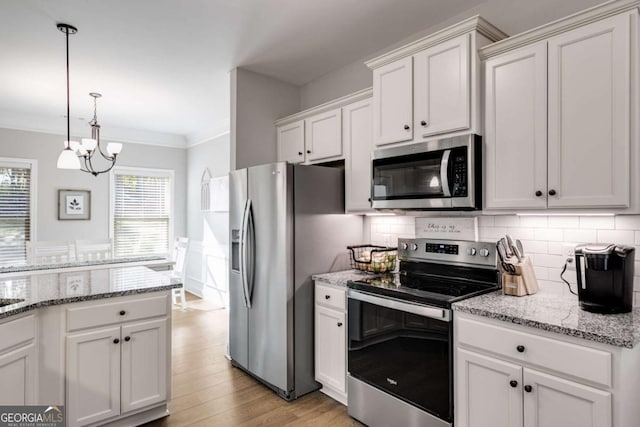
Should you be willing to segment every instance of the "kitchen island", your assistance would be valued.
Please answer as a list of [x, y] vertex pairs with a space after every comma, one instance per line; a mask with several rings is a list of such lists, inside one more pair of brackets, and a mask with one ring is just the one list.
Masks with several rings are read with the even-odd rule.
[[0, 275], [0, 343], [0, 382], [13, 386], [0, 388], [0, 405], [15, 404], [65, 405], [67, 426], [100, 425], [137, 425], [169, 414], [166, 404], [170, 394], [171, 340], [171, 289], [182, 287], [180, 282], [145, 267], [95, 267], [86, 269], [51, 272], [34, 271], [26, 273]]

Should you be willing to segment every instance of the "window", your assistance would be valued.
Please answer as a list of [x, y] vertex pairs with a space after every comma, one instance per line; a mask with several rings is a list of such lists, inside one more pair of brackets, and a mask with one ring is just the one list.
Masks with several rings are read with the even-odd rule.
[[116, 257], [128, 257], [157, 255], [166, 256], [170, 253], [169, 243], [172, 235], [172, 203], [173, 171], [130, 168], [117, 168], [112, 175], [112, 235], [114, 242], [114, 252]]
[[35, 208], [35, 160], [11, 159], [0, 159], [0, 266], [25, 264], [27, 260], [26, 253], [26, 242], [34, 238], [35, 220], [34, 216]]

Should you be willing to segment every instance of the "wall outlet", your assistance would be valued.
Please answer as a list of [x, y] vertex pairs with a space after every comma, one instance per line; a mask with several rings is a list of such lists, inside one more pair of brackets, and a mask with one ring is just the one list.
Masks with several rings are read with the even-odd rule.
[[567, 259], [567, 270], [575, 270], [575, 250], [576, 244], [570, 243], [564, 243], [562, 246], [562, 253]]

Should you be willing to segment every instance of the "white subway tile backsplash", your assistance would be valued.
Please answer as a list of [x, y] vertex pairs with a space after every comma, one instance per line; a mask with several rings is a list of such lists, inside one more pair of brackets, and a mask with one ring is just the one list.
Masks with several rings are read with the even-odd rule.
[[548, 219], [548, 228], [579, 228], [580, 220], [578, 216], [549, 216]]
[[587, 243], [596, 242], [597, 238], [597, 230], [593, 229], [568, 229], [564, 231], [564, 241], [568, 242], [579, 243]]
[[562, 268], [565, 261], [565, 257], [561, 255], [537, 254], [535, 256], [535, 265], [541, 267]]
[[521, 216], [520, 219], [520, 227], [539, 228], [548, 228], [548, 216]]
[[640, 215], [621, 215], [615, 217], [615, 228], [622, 230], [640, 230]]
[[601, 229], [613, 229], [615, 226], [615, 221], [613, 216], [580, 216], [580, 228]]
[[633, 245], [635, 244], [635, 232], [631, 230], [598, 230], [597, 237], [597, 243], [615, 243]]
[[544, 241], [528, 240], [521, 240], [525, 254], [526, 255], [539, 253], [540, 254], [544, 254], [548, 253], [548, 242]]
[[531, 228], [508, 228], [508, 231], [511, 237], [515, 239], [526, 240], [534, 240], [535, 238], [535, 232], [534, 234], [535, 229]]
[[556, 229], [542, 228], [540, 229], [536, 229], [534, 235], [535, 240], [559, 241], [564, 241], [564, 236], [562, 229]]
[[479, 228], [486, 227], [493, 227], [494, 225], [494, 216], [482, 216], [478, 217], [478, 224]]
[[[548, 249], [546, 253], [553, 255], [563, 255], [564, 249], [564, 242], [550, 242], [548, 244], [547, 243]], [[565, 233], [565, 238], [566, 236], [566, 231]]]
[[[478, 216], [480, 240], [495, 241], [508, 232], [514, 239], [521, 239], [526, 254], [531, 257], [538, 281], [556, 285], [559, 293], [568, 293], [565, 284], [561, 282], [560, 276], [566, 257], [565, 250], [568, 243], [574, 244], [596, 242], [617, 243], [635, 245], [637, 250], [635, 266], [638, 292], [635, 296], [640, 304], [640, 215], [611, 217], [603, 216], [521, 216], [507, 215], [503, 216]], [[374, 216], [369, 218], [372, 245], [396, 246], [398, 238], [415, 238], [415, 216]], [[564, 276], [575, 288], [576, 274], [574, 269], [568, 269]]]
[[514, 215], [503, 215], [499, 216], [495, 216], [494, 219], [494, 226], [511, 227], [518, 227], [520, 224], [520, 219], [518, 216]]

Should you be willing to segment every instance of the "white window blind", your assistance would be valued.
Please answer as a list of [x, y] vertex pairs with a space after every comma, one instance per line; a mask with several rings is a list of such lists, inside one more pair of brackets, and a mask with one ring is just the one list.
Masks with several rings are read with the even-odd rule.
[[170, 195], [171, 184], [169, 175], [159, 176], [155, 174], [151, 176], [116, 172], [114, 179], [114, 249], [116, 257], [122, 257], [156, 255], [169, 255], [170, 216]]
[[0, 265], [18, 265], [26, 263], [26, 242], [31, 239], [31, 208], [32, 204], [31, 195], [32, 181], [31, 165], [27, 163], [10, 163], [0, 161]]

